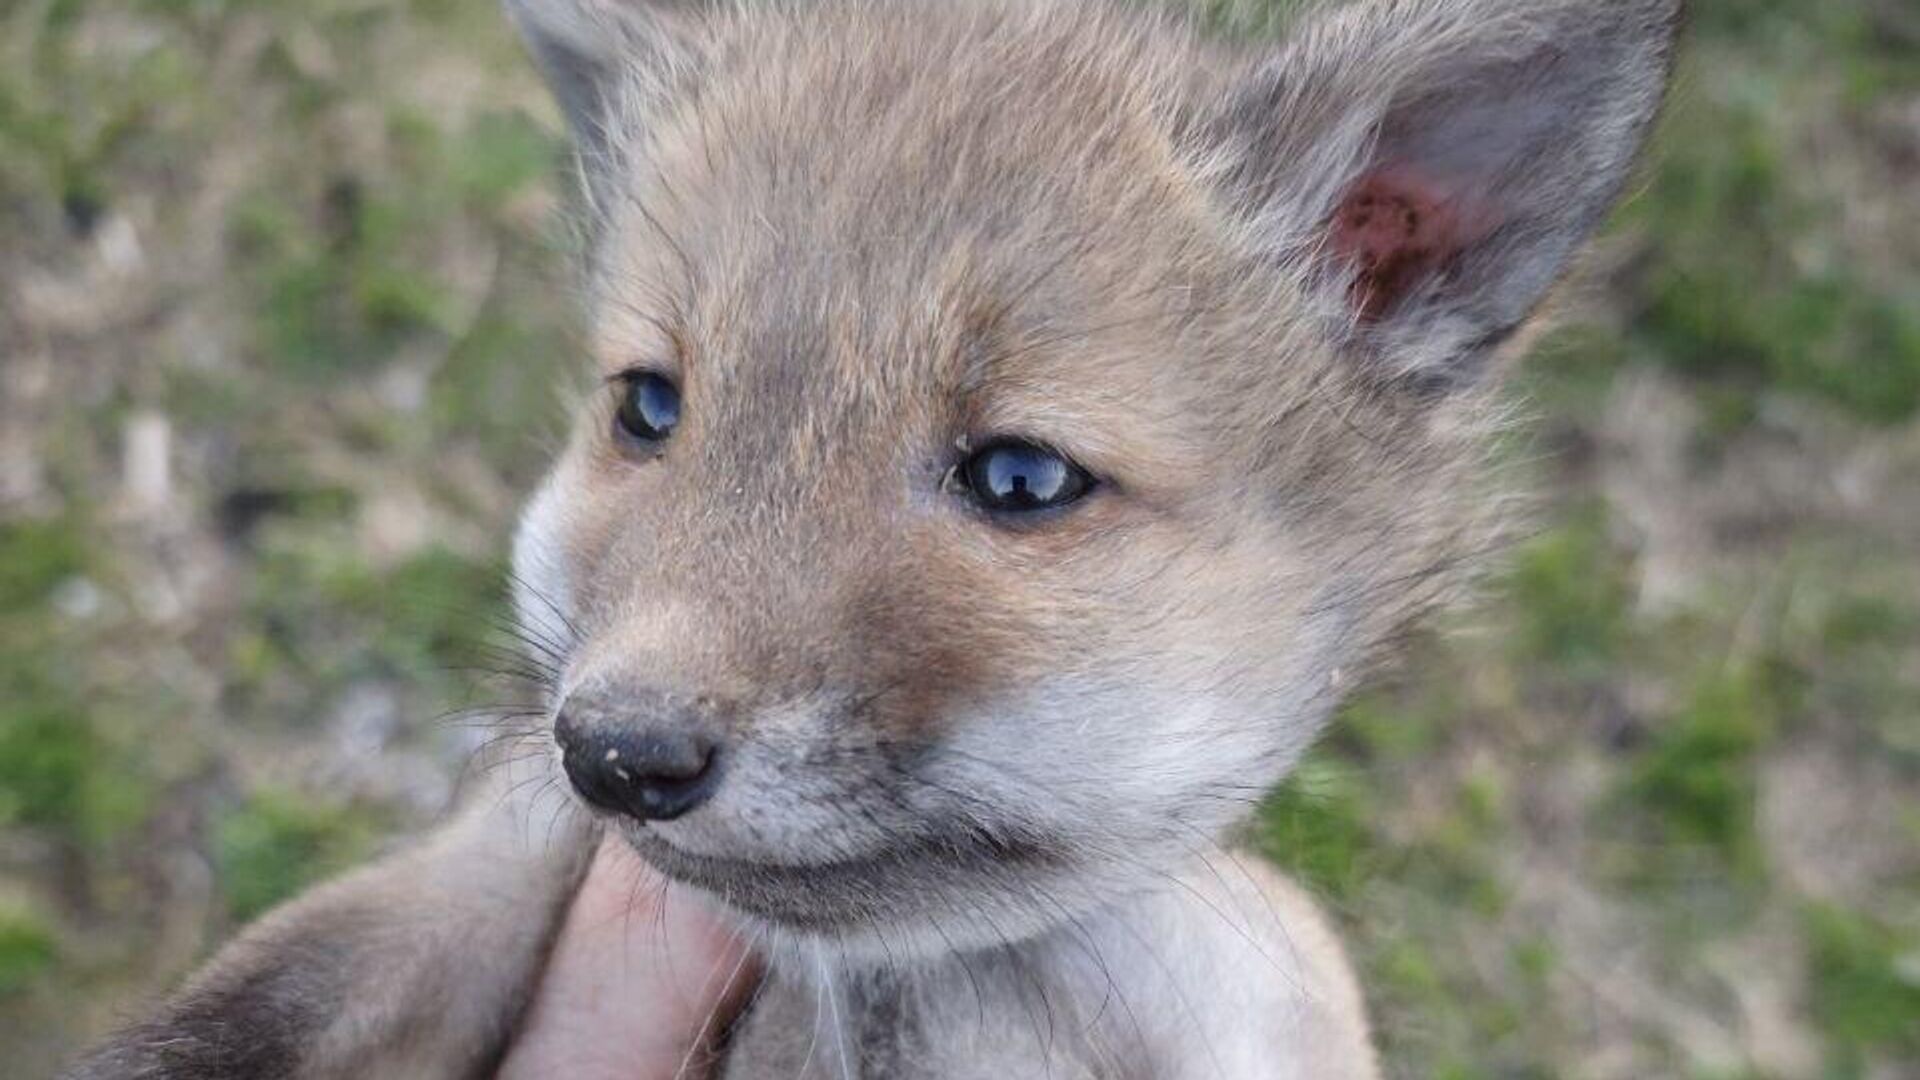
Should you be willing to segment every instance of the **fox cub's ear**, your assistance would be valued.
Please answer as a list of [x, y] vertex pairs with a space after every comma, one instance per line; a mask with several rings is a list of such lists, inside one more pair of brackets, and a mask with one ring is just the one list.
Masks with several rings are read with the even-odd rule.
[[590, 185], [600, 182], [624, 149], [623, 141], [641, 134], [629, 128], [643, 119], [633, 115], [656, 101], [688, 72], [695, 59], [689, 46], [694, 28], [713, 6], [710, 0], [504, 0], [504, 6], [554, 93], [568, 121]]
[[1231, 180], [1256, 225], [1258, 241], [1308, 273], [1312, 286], [1331, 299], [1344, 335], [1392, 374], [1434, 389], [1471, 379], [1490, 351], [1526, 320], [1618, 197], [1665, 92], [1681, 0], [1361, 0], [1310, 19], [1280, 52], [1242, 76], [1218, 122], [1231, 154]]

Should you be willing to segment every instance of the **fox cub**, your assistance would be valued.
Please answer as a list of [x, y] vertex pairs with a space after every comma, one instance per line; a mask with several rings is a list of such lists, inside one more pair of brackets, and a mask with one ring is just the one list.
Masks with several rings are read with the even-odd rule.
[[[726, 1077], [1348, 1078], [1377, 1073], [1360, 994], [1330, 931], [1300, 892], [1226, 847], [1260, 793], [1286, 775], [1354, 680], [1410, 620], [1451, 592], [1498, 533], [1485, 450], [1502, 356], [1622, 191], [1667, 82], [1679, 0], [1362, 0], [1305, 14], [1278, 46], [1211, 41], [1184, 18], [1116, 0], [509, 0], [508, 8], [569, 118], [583, 181], [591, 360], [600, 378], [515, 540], [519, 618], [553, 679], [536, 746], [424, 844], [296, 901], [245, 933], [157, 1014], [76, 1067], [81, 1078], [469, 1076], [499, 1061], [594, 844], [607, 832], [753, 930], [768, 976], [719, 1068]], [[539, 777], [565, 778], [567, 805], [538, 801]]]

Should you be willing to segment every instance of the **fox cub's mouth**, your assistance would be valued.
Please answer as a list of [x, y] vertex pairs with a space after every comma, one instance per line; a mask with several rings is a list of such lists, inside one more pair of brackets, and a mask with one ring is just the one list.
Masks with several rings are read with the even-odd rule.
[[622, 825], [622, 835], [648, 863], [672, 880], [702, 890], [737, 912], [790, 931], [831, 936], [850, 928], [916, 921], [930, 894], [944, 894], [1028, 870], [1063, 864], [1065, 856], [1037, 840], [989, 838], [975, 833], [965, 840], [924, 838], [904, 841], [860, 855], [808, 862], [745, 859], [688, 852], [645, 825]]
[[741, 914], [793, 932], [834, 939], [932, 924], [957, 906], [1010, 905], [1036, 883], [1068, 875], [1081, 863], [1069, 838], [1041, 820], [1023, 798], [993, 795], [994, 780], [953, 774], [962, 759], [1022, 796], [1041, 786], [990, 759], [932, 741], [861, 734], [863, 715], [853, 706], [814, 712], [816, 730], [743, 734], [742, 705], [714, 697], [606, 687], [572, 693], [553, 721], [552, 744], [574, 793], [666, 877], [700, 890]]
[[[820, 895], [870, 880], [889, 866], [897, 864], [901, 856], [892, 852], [877, 852], [868, 856], [807, 863], [789, 863], [698, 854], [681, 849], [645, 826], [624, 830], [629, 843], [654, 867], [672, 879], [710, 893], [747, 912], [777, 922], [795, 921], [812, 926], [828, 916], [817, 909]], [[811, 903], [800, 902], [809, 895], [816, 899]]]

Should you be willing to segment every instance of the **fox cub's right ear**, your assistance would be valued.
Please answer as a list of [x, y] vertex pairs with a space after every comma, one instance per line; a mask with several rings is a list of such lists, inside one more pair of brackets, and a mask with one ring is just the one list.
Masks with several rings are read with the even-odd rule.
[[505, 7], [554, 93], [571, 128], [590, 189], [613, 171], [629, 142], [644, 131], [644, 110], [661, 99], [695, 67], [694, 30], [714, 5], [708, 0], [504, 0]]
[[1291, 265], [1306, 265], [1322, 295], [1332, 294], [1346, 340], [1362, 360], [1420, 385], [1439, 389], [1472, 381], [1494, 348], [1525, 321], [1620, 194], [1666, 90], [1681, 0], [1352, 0], [1306, 20], [1283, 49], [1241, 77], [1218, 126], [1234, 153], [1233, 179], [1258, 244]]

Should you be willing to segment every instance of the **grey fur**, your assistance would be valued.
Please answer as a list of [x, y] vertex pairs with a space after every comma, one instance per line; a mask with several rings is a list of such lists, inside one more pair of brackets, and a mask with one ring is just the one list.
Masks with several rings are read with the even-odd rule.
[[152, 1017], [114, 1036], [63, 1074], [69, 1080], [261, 1080], [268, 1078], [479, 1077], [490, 1074], [513, 1031], [599, 832], [585, 816], [552, 795], [550, 759], [521, 747], [496, 750], [453, 821], [417, 845], [316, 890], [267, 915], [228, 946]]
[[1388, 162], [1424, 166], [1499, 209], [1499, 230], [1462, 255], [1450, 273], [1390, 323], [1366, 333], [1368, 347], [1386, 356], [1396, 372], [1449, 379], [1472, 373], [1534, 310], [1618, 196], [1664, 95], [1680, 6], [1673, 0], [1449, 0], [1400, 0], [1356, 7], [1313, 23], [1278, 56], [1260, 65], [1253, 87], [1229, 115], [1245, 154], [1236, 164], [1236, 179], [1252, 192], [1265, 232], [1277, 249], [1295, 259], [1314, 257], [1315, 231], [1331, 212], [1336, 190], [1370, 166]]

